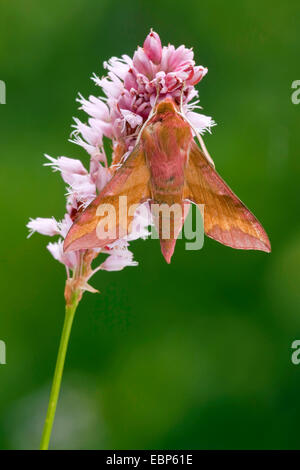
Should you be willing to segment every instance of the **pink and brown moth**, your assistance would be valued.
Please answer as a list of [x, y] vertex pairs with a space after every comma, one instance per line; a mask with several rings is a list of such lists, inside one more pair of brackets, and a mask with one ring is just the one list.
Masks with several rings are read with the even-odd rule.
[[[159, 234], [162, 254], [169, 264], [174, 251], [177, 237], [183, 225], [188, 206], [191, 202], [197, 205], [204, 205], [204, 231], [207, 236], [223, 244], [238, 249], [271, 252], [269, 239], [261, 224], [232, 191], [215, 170], [214, 165], [203, 145], [201, 150], [194, 140], [192, 127], [174, 100], [167, 98], [155, 105], [154, 110], [142, 128], [135, 147], [94, 201], [77, 217], [65, 240], [64, 251], [103, 247], [124, 236], [130, 232], [133, 213], [127, 212], [125, 219], [119, 216], [119, 196], [126, 196], [128, 207], [149, 201], [150, 206], [154, 204], [171, 206], [175, 204], [182, 206], [182, 216], [180, 220], [170, 219], [171, 229], [169, 239], [162, 236], [162, 215], [153, 218]], [[113, 206], [117, 215], [115, 226], [107, 229], [105, 237], [99, 237], [99, 228], [102, 219], [107, 221], [99, 208]]]

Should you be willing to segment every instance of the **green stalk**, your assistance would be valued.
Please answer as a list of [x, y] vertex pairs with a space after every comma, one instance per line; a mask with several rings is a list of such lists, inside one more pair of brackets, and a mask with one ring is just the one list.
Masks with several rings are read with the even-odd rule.
[[40, 446], [40, 450], [48, 450], [57, 404], [60, 391], [62, 377], [67, 349], [75, 313], [80, 299], [78, 290], [72, 294], [72, 299], [70, 303], [66, 305], [65, 317], [59, 348], [56, 364], [49, 401], [47, 413], [42, 436]]

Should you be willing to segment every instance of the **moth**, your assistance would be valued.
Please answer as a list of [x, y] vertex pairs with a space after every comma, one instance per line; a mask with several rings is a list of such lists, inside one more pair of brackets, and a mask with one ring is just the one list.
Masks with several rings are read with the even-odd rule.
[[[163, 205], [170, 207], [175, 204], [183, 209], [181, 216], [168, 217], [171, 228], [169, 237], [163, 237], [162, 228], [165, 216], [159, 213], [153, 217], [160, 240], [162, 254], [169, 264], [175, 248], [176, 240], [184, 222], [190, 203], [204, 206], [204, 231], [207, 236], [225, 245], [236, 249], [271, 251], [270, 241], [261, 224], [233, 192], [216, 171], [205, 147], [201, 150], [194, 139], [191, 125], [180, 111], [178, 106], [173, 100], [168, 98], [158, 103], [141, 130], [135, 147], [97, 197], [75, 220], [64, 242], [64, 251], [103, 247], [130, 233], [134, 213], [126, 212], [125, 216], [120, 216], [119, 200], [121, 196], [127, 197], [127, 205], [136, 207], [146, 201], [150, 202], [150, 207]], [[116, 213], [116, 222], [110, 223], [100, 209], [113, 206]], [[102, 221], [106, 227], [105, 236], [98, 236]]]

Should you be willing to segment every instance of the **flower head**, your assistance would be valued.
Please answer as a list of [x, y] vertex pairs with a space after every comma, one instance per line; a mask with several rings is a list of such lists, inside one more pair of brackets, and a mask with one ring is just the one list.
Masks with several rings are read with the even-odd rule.
[[132, 58], [126, 55], [120, 58], [113, 57], [103, 64], [108, 71], [107, 77], [100, 78], [94, 74], [93, 80], [102, 90], [105, 97], [99, 99], [91, 95], [87, 101], [80, 95], [78, 99], [82, 109], [90, 116], [86, 125], [75, 119], [75, 142], [83, 147], [92, 155], [103, 155], [102, 143], [103, 135], [113, 140], [114, 147], [120, 142], [125, 143], [125, 151], [131, 150], [134, 145], [141, 125], [146, 121], [155, 102], [170, 97], [179, 104], [181, 99], [187, 117], [196, 130], [201, 133], [215, 124], [211, 118], [191, 111], [197, 106], [197, 101], [191, 102], [199, 96], [194, 87], [207, 74], [207, 68], [195, 65], [193, 50], [182, 46], [176, 48], [172, 45], [162, 47], [159, 35], [151, 29], [144, 42], [143, 47], [138, 47]]

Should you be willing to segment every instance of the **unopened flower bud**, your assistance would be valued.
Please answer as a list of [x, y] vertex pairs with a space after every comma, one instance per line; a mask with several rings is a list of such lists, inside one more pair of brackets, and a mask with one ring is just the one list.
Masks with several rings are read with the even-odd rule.
[[159, 35], [155, 32], [151, 30], [146, 39], [143, 46], [144, 50], [148, 57], [153, 63], [157, 65], [161, 62], [162, 54], [162, 48], [161, 41]]

